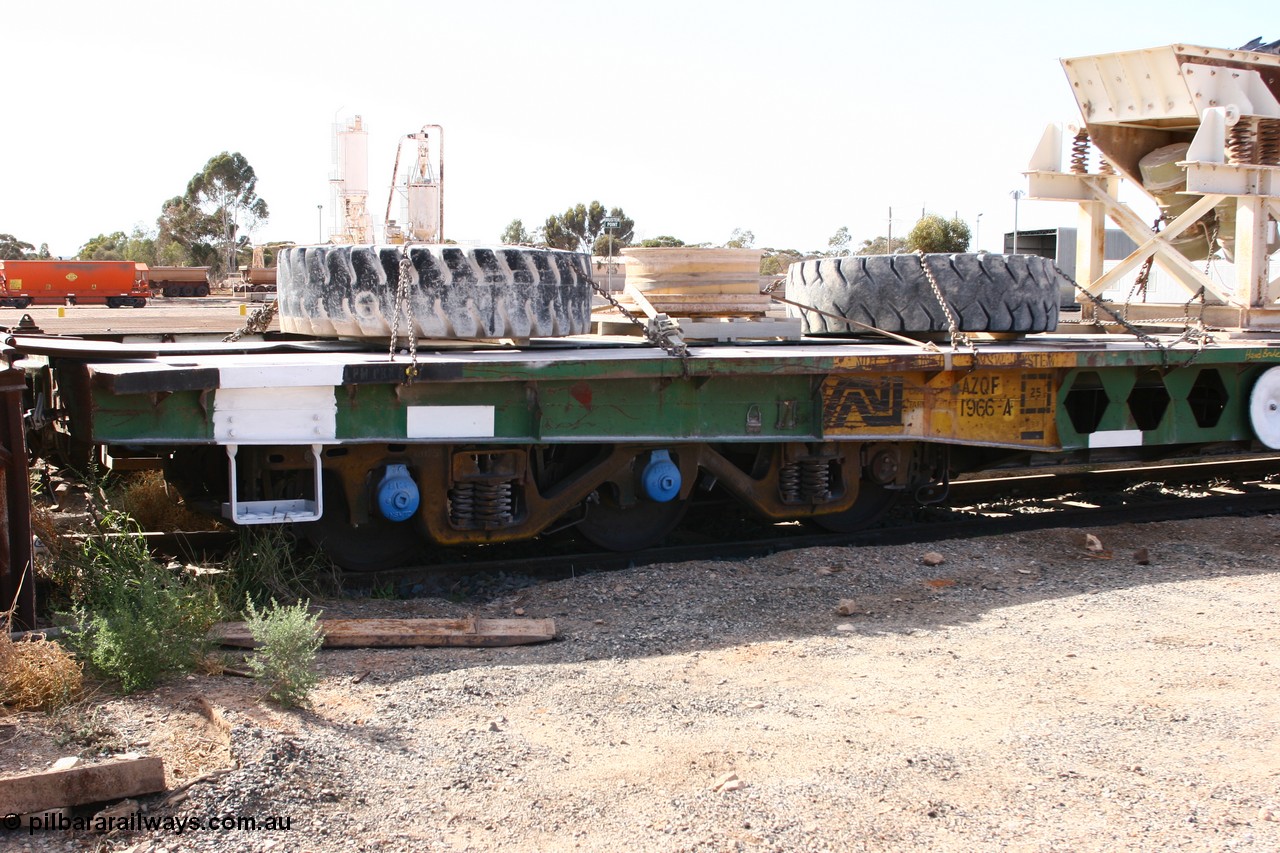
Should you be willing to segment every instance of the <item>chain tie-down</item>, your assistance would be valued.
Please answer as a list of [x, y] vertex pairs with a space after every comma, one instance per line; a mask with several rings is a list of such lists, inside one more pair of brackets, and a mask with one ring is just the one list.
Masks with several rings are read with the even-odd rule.
[[394, 305], [389, 348], [389, 358], [394, 361], [397, 351], [400, 324], [402, 316], [405, 320], [410, 365], [405, 369], [403, 384], [409, 384], [418, 376], [417, 353], [417, 337], [410, 289], [416, 277], [416, 271], [406, 249], [399, 263], [399, 273]]

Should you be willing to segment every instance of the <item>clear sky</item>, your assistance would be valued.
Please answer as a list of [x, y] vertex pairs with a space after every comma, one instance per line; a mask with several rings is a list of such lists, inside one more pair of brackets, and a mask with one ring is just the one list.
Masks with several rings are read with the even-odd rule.
[[[1182, 43], [1233, 49], [1255, 37], [1280, 38], [1275, 3], [1130, 2], [774, 2], [698, 0], [623, 3], [420, 0], [158, 2], [65, 0], [59, 3], [11, 2], [0, 15], [7, 119], [0, 141], [0, 230], [67, 257], [98, 233], [153, 228], [161, 207], [217, 152], [240, 151], [254, 167], [271, 215], [254, 239], [316, 241], [319, 203], [329, 228], [332, 124], [360, 114], [369, 133], [370, 210], [382, 218], [397, 138], [430, 122], [445, 126], [445, 236], [464, 242], [493, 243], [514, 217], [531, 229], [572, 204], [597, 199], [634, 217], [640, 238], [669, 234], [690, 242], [724, 243], [736, 227], [754, 231], [757, 246], [817, 249], [842, 225], [857, 242], [886, 233], [891, 206], [896, 234], [905, 234], [923, 209], [979, 224], [980, 246], [995, 252], [1014, 218], [1013, 191], [1046, 124], [1079, 120], [1059, 58]], [[1023, 201], [1018, 212], [1020, 228], [1075, 224], [1067, 204]]]

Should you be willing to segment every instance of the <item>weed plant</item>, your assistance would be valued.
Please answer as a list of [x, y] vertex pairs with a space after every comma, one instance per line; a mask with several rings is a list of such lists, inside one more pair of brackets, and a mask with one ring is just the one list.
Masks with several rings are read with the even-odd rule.
[[257, 608], [251, 598], [246, 598], [246, 624], [258, 648], [249, 665], [255, 676], [264, 686], [268, 697], [285, 707], [304, 704], [318, 680], [315, 659], [324, 638], [316, 615], [309, 613], [309, 602], [300, 602], [292, 606], [281, 606], [273, 598], [267, 607]]
[[48, 730], [56, 746], [64, 748], [78, 747], [85, 752], [123, 751], [129, 742], [115, 727], [96, 696], [90, 695], [51, 714], [47, 720], [52, 727]]
[[[302, 702], [315, 682], [314, 659], [318, 643], [308, 640], [319, 631], [314, 618], [307, 622], [305, 608], [280, 608], [275, 601], [325, 596], [339, 591], [337, 569], [319, 553], [299, 554], [290, 532], [279, 527], [243, 529], [238, 543], [219, 570], [194, 577], [175, 565], [166, 569], [153, 560], [134, 514], [120, 507], [132, 507], [153, 528], [194, 529], [170, 498], [160, 478], [146, 476], [89, 483], [91, 532], [79, 540], [60, 537], [51, 520], [39, 529], [51, 546], [41, 557], [41, 578], [52, 586], [48, 597], [69, 625], [64, 642], [98, 674], [117, 681], [125, 694], [147, 688], [170, 673], [189, 671], [207, 661], [207, 630], [223, 615], [237, 612], [248, 602], [251, 615], [271, 639], [259, 677], [268, 685], [268, 694], [285, 705]], [[54, 707], [72, 699], [76, 691], [50, 679], [47, 698], [28, 689], [22, 701]], [[49, 652], [61, 647], [50, 645], [18, 649], [27, 656], [40, 651], [42, 664], [60, 663]], [[10, 662], [16, 650], [8, 649]]]
[[227, 612], [235, 612], [247, 598], [260, 608], [276, 600], [296, 600], [302, 598], [318, 598], [336, 593], [339, 589], [337, 569], [321, 553], [300, 554], [291, 533], [279, 526], [251, 527], [241, 529], [239, 543], [227, 557], [223, 570], [216, 581], [220, 599]]
[[221, 613], [213, 587], [155, 564], [137, 525], [122, 512], [107, 510], [96, 534], [84, 539], [78, 552], [67, 557], [75, 570], [68, 573], [75, 581], [70, 614], [74, 624], [67, 634], [70, 644], [99, 672], [118, 681], [125, 694], [146, 688], [168, 673], [191, 670], [202, 657], [207, 647], [206, 633]]

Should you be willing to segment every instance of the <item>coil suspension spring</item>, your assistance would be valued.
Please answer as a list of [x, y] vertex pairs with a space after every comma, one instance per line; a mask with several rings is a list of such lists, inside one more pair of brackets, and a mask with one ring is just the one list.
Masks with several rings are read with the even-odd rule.
[[801, 488], [803, 497], [807, 502], [818, 503], [826, 503], [830, 498], [831, 490], [829, 461], [824, 458], [801, 459]]
[[800, 488], [801, 478], [800, 467], [798, 463], [791, 463], [781, 466], [779, 473], [779, 483], [780, 497], [784, 503], [800, 503]]
[[778, 477], [780, 497], [784, 503], [827, 503], [831, 498], [831, 471], [830, 461], [825, 458], [807, 458], [781, 466]]
[[451, 525], [459, 529], [493, 529], [510, 526], [514, 518], [514, 481], [480, 481], [457, 483], [448, 493]]
[[1267, 118], [1258, 120], [1257, 137], [1257, 149], [1258, 161], [1261, 165], [1280, 166], [1280, 119]]
[[1256, 164], [1256, 139], [1252, 122], [1243, 118], [1229, 128], [1225, 145], [1227, 162], [1238, 165]]
[[497, 482], [480, 482], [475, 484], [476, 514], [481, 526], [487, 529], [507, 526], [513, 521], [513, 481], [499, 481]]
[[1087, 174], [1091, 146], [1088, 131], [1082, 128], [1076, 133], [1071, 145], [1070, 170], [1071, 174]]
[[474, 526], [475, 513], [474, 500], [474, 483], [466, 482], [458, 484], [449, 490], [448, 496], [450, 509], [450, 522], [455, 528], [468, 529]]

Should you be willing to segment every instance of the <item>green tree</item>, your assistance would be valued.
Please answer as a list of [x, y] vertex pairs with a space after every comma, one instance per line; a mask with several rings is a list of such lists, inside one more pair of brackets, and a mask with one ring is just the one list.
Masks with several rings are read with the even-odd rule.
[[76, 257], [81, 260], [127, 260], [152, 265], [157, 263], [156, 243], [155, 238], [136, 226], [132, 233], [128, 235], [119, 231], [94, 237], [81, 247]]
[[250, 235], [269, 215], [267, 203], [256, 193], [256, 174], [243, 154], [223, 152], [209, 159], [203, 169], [189, 181], [184, 198], [190, 205], [218, 221], [222, 255], [228, 272], [237, 268], [237, 251], [248, 246]]
[[727, 248], [751, 248], [756, 240], [753, 231], [735, 228], [725, 246]]
[[125, 256], [127, 260], [131, 260], [152, 266], [157, 265], [156, 241], [153, 235], [146, 232], [141, 227], [135, 227], [125, 244]]
[[791, 264], [813, 257], [815, 255], [806, 255], [794, 249], [782, 249], [764, 248], [759, 270], [761, 275], [784, 275]]
[[220, 230], [218, 219], [203, 212], [183, 196], [176, 196], [163, 203], [161, 215], [157, 219], [156, 255], [158, 264], [172, 266], [199, 266], [212, 265], [217, 253], [214, 243]]
[[0, 234], [0, 260], [20, 260], [25, 258], [27, 252], [34, 249], [34, 245], [20, 240], [10, 234]]
[[[553, 248], [586, 252], [596, 255], [618, 254], [619, 249], [629, 245], [634, 237], [634, 220], [626, 216], [622, 209], [618, 207], [607, 210], [597, 201], [593, 201], [588, 205], [579, 204], [568, 209], [563, 214], [550, 216], [543, 227], [543, 244]], [[619, 219], [619, 226], [606, 229], [603, 222], [607, 218]]]
[[828, 241], [828, 254], [832, 256], [841, 256], [849, 254], [849, 249], [851, 242], [851, 237], [847, 226], [841, 226]]
[[879, 236], [871, 240], [864, 240], [855, 254], [864, 255], [893, 254], [903, 251], [906, 247], [906, 240], [898, 237], [892, 238], [892, 245], [890, 245], [890, 239], [884, 236]]
[[521, 219], [516, 218], [512, 220], [503, 232], [500, 239], [501, 243], [507, 245], [523, 245], [532, 244], [534, 241], [533, 235], [527, 231]]
[[47, 243], [41, 243], [39, 249], [35, 254], [34, 259], [46, 260], [52, 258], [52, 256]]
[[907, 238], [906, 245], [909, 250], [930, 253], [949, 253], [964, 252], [968, 250], [971, 234], [968, 225], [960, 218], [945, 219], [937, 214], [928, 214], [920, 219], [912, 229]]
[[108, 234], [100, 234], [86, 242], [80, 249], [76, 257], [80, 260], [126, 260], [125, 251], [125, 245], [128, 239], [122, 230]]
[[660, 235], [657, 237], [643, 240], [638, 245], [644, 248], [666, 248], [683, 247], [686, 245], [684, 241], [669, 235]]

